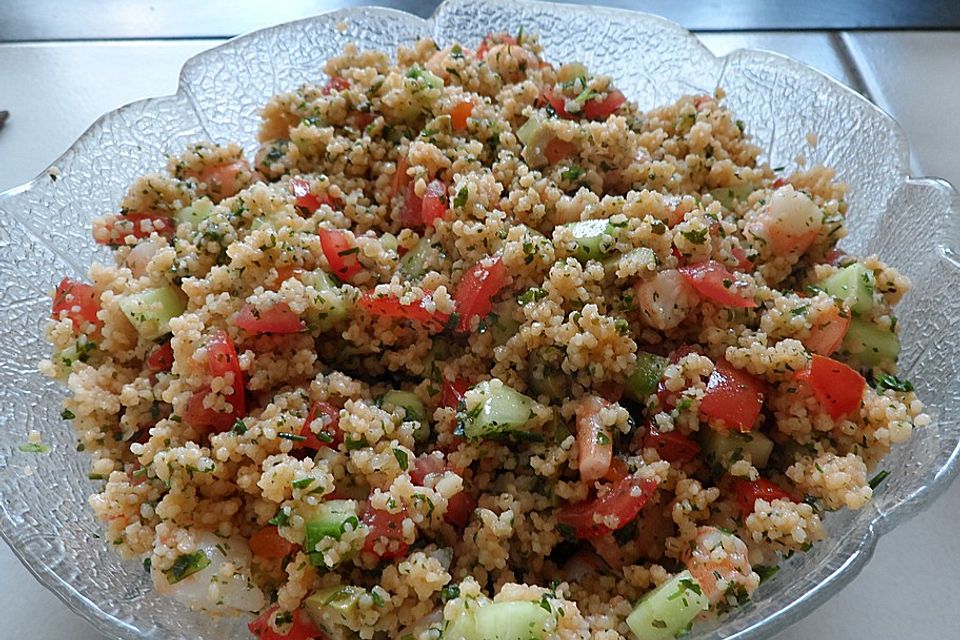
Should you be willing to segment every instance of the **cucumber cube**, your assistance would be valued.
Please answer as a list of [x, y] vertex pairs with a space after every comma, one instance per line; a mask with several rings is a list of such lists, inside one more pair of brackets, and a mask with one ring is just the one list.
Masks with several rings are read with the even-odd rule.
[[135, 294], [129, 295], [122, 299], [119, 306], [141, 337], [148, 340], [153, 340], [169, 332], [169, 321], [183, 313], [185, 309], [183, 295], [177, 287], [171, 286], [147, 289]]
[[640, 403], [645, 403], [648, 396], [656, 392], [664, 370], [669, 361], [664, 357], [638, 350], [635, 370], [625, 381], [624, 394], [633, 401]]
[[606, 218], [596, 220], [586, 220], [570, 223], [563, 225], [571, 230], [575, 243], [573, 254], [579, 261], [586, 262], [592, 259], [601, 260], [611, 252], [615, 240], [612, 228]]
[[863, 366], [870, 367], [896, 363], [901, 347], [897, 334], [892, 331], [883, 329], [869, 322], [853, 319], [850, 324], [841, 347], [843, 353], [851, 356], [859, 361]]
[[479, 383], [466, 392], [466, 406], [457, 413], [458, 425], [466, 436], [472, 439], [500, 434], [520, 430], [533, 416], [533, 409], [536, 404], [534, 400], [505, 385], [500, 380], [491, 380]]
[[656, 589], [648, 594], [640, 601], [626, 620], [628, 626], [640, 640], [665, 640], [672, 639], [685, 630], [701, 612], [709, 609], [709, 600], [703, 593], [700, 585], [686, 569]]
[[862, 315], [871, 311], [874, 305], [873, 294], [875, 287], [875, 280], [873, 272], [860, 263], [854, 263], [829, 277], [820, 283], [820, 287], [832, 297], [844, 300], [854, 314]]

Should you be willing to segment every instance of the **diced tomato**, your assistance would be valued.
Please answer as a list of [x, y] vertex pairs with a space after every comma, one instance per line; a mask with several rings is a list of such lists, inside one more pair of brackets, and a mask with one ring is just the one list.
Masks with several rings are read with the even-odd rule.
[[[654, 494], [658, 484], [653, 480], [640, 478], [632, 474], [622, 480], [606, 493], [593, 499], [565, 506], [557, 514], [557, 518], [560, 523], [573, 529], [574, 534], [581, 539], [598, 538], [624, 526], [635, 518]], [[596, 521], [595, 517], [603, 520], [612, 516], [617, 517], [617, 526], [611, 528]]]
[[835, 307], [815, 320], [809, 335], [804, 344], [809, 351], [824, 356], [829, 356], [839, 348], [843, 341], [851, 321], [851, 314]]
[[442, 180], [432, 180], [427, 186], [421, 205], [421, 224], [428, 226], [432, 226], [435, 220], [443, 218], [447, 210], [447, 186]]
[[320, 90], [322, 95], [329, 95], [334, 92], [339, 92], [348, 89], [351, 85], [350, 81], [340, 76], [333, 76], [328, 81], [324, 87]]
[[455, 290], [454, 297], [459, 315], [458, 331], [465, 332], [470, 330], [472, 320], [476, 317], [484, 317], [492, 311], [493, 298], [504, 287], [506, 276], [506, 268], [501, 258], [497, 256], [482, 259], [463, 274]]
[[277, 274], [274, 287], [279, 288], [282, 283], [288, 279], [295, 276], [300, 270], [296, 265], [288, 265], [286, 266], [276, 267]]
[[405, 199], [400, 214], [400, 221], [402, 226], [406, 228], [420, 228], [423, 224], [422, 209], [423, 203], [423, 199], [416, 194], [415, 186], [415, 182], [411, 180], [407, 183]]
[[308, 214], [312, 214], [316, 212], [322, 204], [326, 204], [332, 208], [336, 208], [336, 201], [328, 195], [322, 197], [312, 193], [310, 184], [306, 179], [300, 178], [294, 178], [290, 180], [291, 193], [295, 196], [295, 202], [297, 207]]
[[787, 181], [781, 177], [777, 177], [771, 185], [771, 188], [776, 189], [786, 185]]
[[101, 323], [97, 317], [100, 306], [99, 296], [93, 286], [89, 284], [75, 281], [65, 276], [56, 289], [52, 306], [52, 317], [55, 319], [70, 318], [75, 330], [79, 331], [82, 325], [89, 323], [99, 327]]
[[722, 421], [727, 428], [736, 428], [743, 432], [751, 430], [754, 426], [760, 413], [764, 399], [764, 385], [761, 380], [746, 372], [736, 369], [725, 360], [719, 360], [709, 379], [705, 395], [700, 404], [700, 413], [708, 418]]
[[573, 143], [556, 138], [552, 138], [545, 147], [545, 156], [550, 164], [555, 164], [567, 157], [577, 153], [577, 147]]
[[604, 480], [611, 483], [618, 483], [629, 475], [629, 469], [625, 462], [619, 458], [614, 457], [611, 461], [609, 468], [603, 479]]
[[249, 540], [249, 545], [253, 554], [261, 558], [274, 559], [284, 558], [296, 550], [297, 546], [280, 535], [276, 526], [269, 525], [265, 527], [254, 534]]
[[861, 404], [866, 383], [862, 375], [847, 365], [819, 354], [814, 354], [808, 368], [798, 373], [797, 377], [808, 382], [821, 406], [830, 416], [836, 419], [857, 411]]
[[[383, 510], [368, 508], [363, 518], [363, 522], [369, 530], [362, 549], [362, 553], [371, 554], [382, 560], [388, 560], [405, 557], [410, 546], [405, 542], [402, 530], [402, 524], [406, 516], [405, 508], [396, 514]], [[385, 545], [383, 552], [379, 552], [375, 549], [381, 543]]]
[[458, 379], [452, 381], [445, 378], [442, 383], [441, 388], [441, 399], [440, 401], [442, 406], [456, 409], [457, 408], [465, 393], [471, 387], [470, 383], [465, 380]]
[[596, 392], [606, 400], [612, 403], [619, 402], [623, 395], [624, 389], [624, 384], [610, 380], [605, 380], [596, 386]]
[[[307, 439], [294, 443], [294, 449], [302, 448], [316, 451], [324, 447], [337, 449], [343, 440], [343, 434], [339, 427], [339, 409], [326, 402], [316, 402], [311, 404], [307, 417], [299, 434]], [[318, 435], [311, 427], [315, 419], [326, 416], [326, 423]]]
[[835, 247], [826, 252], [824, 256], [824, 261], [829, 263], [835, 266], [839, 266], [842, 259], [846, 257], [847, 253], [841, 249]]
[[446, 522], [462, 530], [466, 525], [477, 506], [477, 498], [473, 495], [464, 490], [451, 497], [448, 501], [447, 510], [443, 517]]
[[539, 106], [544, 107], [549, 106], [558, 117], [565, 119], [576, 119], [576, 116], [567, 112], [565, 106], [566, 102], [564, 96], [558, 93], [551, 87], [543, 89], [538, 99]]
[[357, 257], [359, 249], [354, 240], [345, 230], [321, 228], [318, 232], [322, 249], [331, 269], [336, 276], [344, 281], [348, 281], [363, 269]]
[[377, 118], [378, 114], [371, 112], [358, 112], [351, 113], [348, 117], [348, 121], [350, 125], [362, 132]]
[[688, 462], [696, 458], [700, 451], [700, 446], [691, 438], [676, 431], [668, 432], [661, 432], [651, 425], [643, 443], [644, 448], [652, 448], [656, 450], [660, 458], [669, 462], [678, 462], [683, 463]]
[[396, 296], [377, 296], [369, 292], [362, 295], [358, 302], [359, 307], [378, 317], [387, 317], [413, 320], [433, 331], [439, 331], [443, 329], [449, 319], [449, 315], [438, 311], [432, 311], [426, 308], [432, 297], [431, 293], [427, 293], [420, 301], [408, 304], [401, 303]]
[[[110, 246], [123, 246], [127, 244], [128, 238], [140, 239], [147, 238], [155, 231], [161, 236], [170, 237], [174, 234], [176, 227], [170, 216], [162, 213], [149, 211], [150, 212], [132, 212], [120, 215], [106, 225], [109, 233], [106, 237], [97, 238], [98, 243]], [[150, 223], [145, 225], [146, 220]]]
[[305, 324], [293, 310], [283, 301], [263, 311], [257, 309], [254, 305], [248, 304], [243, 307], [234, 318], [234, 324], [242, 329], [254, 333], [270, 333], [283, 334], [298, 333], [304, 329]]
[[233, 393], [228, 396], [228, 400], [232, 406], [232, 412], [220, 412], [204, 406], [204, 398], [212, 392], [209, 386], [205, 387], [191, 396], [183, 417], [186, 422], [197, 427], [208, 427], [220, 432], [231, 428], [237, 420], [245, 415], [246, 409], [244, 378], [233, 343], [225, 332], [221, 330], [212, 336], [206, 345], [208, 373], [214, 378], [224, 377], [229, 373], [233, 374]]
[[711, 96], [703, 94], [705, 95], [700, 95], [693, 97], [692, 101], [696, 109], [699, 110], [701, 106], [710, 100]]
[[[292, 621], [286, 634], [281, 634], [273, 630], [270, 623], [279, 610], [279, 605], [272, 605], [248, 625], [248, 630], [260, 640], [325, 640], [326, 636], [318, 629], [304, 610], [298, 609], [292, 612]], [[285, 625], [279, 625], [282, 629]]]
[[471, 116], [474, 106], [472, 102], [465, 100], [456, 104], [451, 110], [449, 114], [451, 117], [452, 125], [454, 130], [461, 131], [467, 128], [467, 119]]
[[154, 371], [161, 372], [171, 371], [174, 360], [174, 355], [170, 340], [155, 348], [146, 359], [146, 363], [147, 367]]
[[438, 473], [442, 473], [447, 469], [447, 465], [443, 458], [435, 455], [423, 454], [417, 458], [415, 463], [409, 473], [411, 480], [414, 484], [422, 486], [427, 476]]
[[771, 481], [763, 478], [753, 481], [748, 481], [736, 478], [731, 482], [738, 506], [744, 519], [753, 512], [756, 500], [761, 499], [769, 502], [778, 499], [784, 499], [796, 502], [793, 496]]
[[751, 272], [753, 269], [753, 263], [748, 256], [745, 250], [740, 247], [736, 246], [732, 248], [732, 253], [738, 260], [737, 268], [744, 272]]
[[395, 196], [405, 189], [410, 181], [410, 177], [406, 173], [409, 166], [406, 156], [398, 158], [396, 170], [393, 176], [392, 183], [392, 196]]
[[490, 48], [498, 44], [516, 45], [517, 43], [516, 39], [510, 35], [505, 33], [495, 34], [491, 33], [484, 37], [476, 51], [476, 57], [482, 60]]
[[186, 170], [183, 177], [195, 179], [198, 183], [206, 185], [206, 193], [214, 202], [218, 202], [225, 198], [235, 195], [243, 186], [238, 180], [238, 174], [251, 171], [247, 162], [244, 158], [237, 161], [203, 167], [197, 170]]
[[734, 286], [737, 281], [734, 275], [722, 264], [713, 260], [702, 262], [682, 267], [678, 269], [683, 276], [696, 290], [698, 294], [711, 301], [727, 307], [744, 308], [752, 308], [757, 306], [756, 302], [739, 294]]
[[611, 90], [602, 100], [594, 99], [586, 102], [583, 106], [583, 113], [584, 117], [594, 120], [605, 119], [622, 106], [626, 101], [624, 94], [618, 90]]

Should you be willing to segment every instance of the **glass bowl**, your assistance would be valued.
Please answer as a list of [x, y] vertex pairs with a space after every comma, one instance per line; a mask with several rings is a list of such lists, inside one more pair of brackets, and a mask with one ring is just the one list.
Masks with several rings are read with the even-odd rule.
[[[944, 181], [909, 177], [908, 144], [895, 121], [858, 94], [797, 61], [768, 52], [741, 50], [717, 59], [688, 31], [656, 16], [609, 9], [502, 0], [450, 0], [427, 21], [399, 11], [371, 8], [334, 12], [252, 33], [195, 56], [183, 67], [178, 94], [134, 103], [102, 116], [55, 164], [56, 170], [0, 195], [0, 281], [2, 288], [0, 370], [0, 534], [37, 579], [109, 637], [126, 639], [205, 640], [245, 636], [245, 619], [208, 617], [155, 594], [139, 561], [122, 561], [110, 548], [86, 503], [94, 488], [69, 426], [59, 418], [63, 387], [37, 373], [37, 362], [49, 352], [40, 330], [49, 312], [49, 292], [63, 275], [83, 276], [92, 260], [109, 260], [108, 251], [92, 243], [90, 217], [114, 210], [127, 186], [140, 174], [162, 168], [166, 156], [197, 140], [238, 141], [254, 152], [258, 109], [272, 95], [322, 76], [322, 63], [349, 43], [390, 51], [421, 36], [475, 43], [489, 31], [538, 31], [550, 60], [583, 60], [590, 68], [613, 76], [627, 95], [645, 109], [685, 94], [725, 88], [728, 104], [746, 123], [772, 165], [792, 165], [801, 150], [809, 163], [830, 164], [853, 188], [845, 250], [860, 254], [877, 253], [909, 276], [916, 286], [899, 308], [905, 338], [901, 366], [927, 404], [934, 423], [894, 450], [882, 467], [896, 470], [879, 489], [872, 503], [859, 512], [842, 511], [827, 518], [828, 539], [806, 554], [798, 554], [738, 612], [695, 631], [699, 639], [769, 637], [836, 593], [866, 564], [880, 536], [930, 503], [949, 483], [958, 470], [960, 411], [960, 299], [954, 293], [960, 281], [957, 192]], [[30, 429], [38, 429], [52, 450], [44, 455], [20, 451]], [[820, 143], [811, 149], [804, 140], [808, 131], [818, 133]]]

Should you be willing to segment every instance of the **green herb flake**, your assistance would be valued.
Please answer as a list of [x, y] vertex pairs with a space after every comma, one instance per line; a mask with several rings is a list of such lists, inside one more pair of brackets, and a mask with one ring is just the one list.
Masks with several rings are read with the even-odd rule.
[[914, 391], [914, 386], [907, 380], [900, 380], [897, 376], [890, 374], [884, 374], [877, 376], [874, 380], [874, 385], [877, 390], [891, 390], [905, 393]]
[[402, 450], [403, 449], [394, 448], [393, 451], [394, 456], [403, 471], [407, 471], [409, 467], [408, 455], [406, 451]]
[[373, 600], [375, 607], [381, 608], [385, 606], [385, 600], [376, 590], [372, 590], [370, 593], [371, 599]]
[[280, 432], [276, 435], [279, 438], [299, 442], [306, 441], [308, 437], [288, 432]]
[[72, 420], [77, 416], [70, 410], [65, 408], [61, 412], [61, 418], [64, 420]]
[[246, 433], [247, 429], [246, 425], [242, 419], [237, 419], [231, 429], [231, 432], [238, 435], [242, 435]]
[[41, 443], [25, 443], [18, 446], [20, 452], [31, 453], [47, 453], [51, 450], [48, 446]]
[[582, 167], [574, 165], [561, 172], [561, 179], [565, 181], [570, 181], [570, 182], [578, 180], [585, 172], [585, 171]]
[[200, 551], [179, 556], [175, 561], [172, 567], [164, 572], [170, 584], [175, 584], [183, 579], [200, 571], [209, 565], [210, 561], [204, 552]]
[[665, 621], [660, 619], [652, 619], [651, 624], [654, 628], [661, 629], [666, 629], [667, 625]]
[[760, 578], [760, 583], [762, 584], [773, 578], [780, 570], [780, 566], [755, 566], [754, 570]]
[[541, 288], [536, 287], [532, 287], [519, 296], [518, 300], [519, 304], [524, 305], [529, 303], [538, 301], [546, 297], [547, 295], [546, 291]]
[[799, 316], [805, 313], [809, 307], [809, 305], [805, 305], [791, 310], [791, 314], [794, 316]]
[[691, 243], [697, 245], [704, 244], [708, 233], [708, 229], [700, 229], [702, 230], [688, 231], [681, 232], [681, 235]]
[[289, 520], [290, 516], [290, 512], [288, 507], [281, 507], [273, 518], [268, 521], [269, 524], [279, 527], [288, 525]]
[[882, 470], [871, 479], [868, 484], [873, 491], [890, 475], [890, 472], [886, 470]]
[[467, 186], [463, 186], [457, 193], [454, 199], [454, 207], [458, 208], [462, 208], [466, 205], [469, 195], [469, 189]]
[[291, 482], [292, 487], [298, 489], [302, 489], [307, 487], [312, 483], [314, 479], [309, 477], [296, 480]]
[[445, 603], [450, 600], [460, 597], [460, 592], [459, 585], [445, 585], [441, 590], [440, 594], [441, 598], [441, 602]]

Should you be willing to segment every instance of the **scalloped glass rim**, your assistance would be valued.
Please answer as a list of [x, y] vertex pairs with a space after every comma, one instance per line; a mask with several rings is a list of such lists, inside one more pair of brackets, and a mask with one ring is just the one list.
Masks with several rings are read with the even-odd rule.
[[[35, 363], [46, 351], [38, 330], [49, 305], [44, 295], [57, 273], [84, 274], [91, 260], [107, 256], [85, 233], [91, 215], [113, 208], [134, 175], [161, 168], [164, 155], [196, 139], [234, 140], [254, 149], [255, 109], [274, 93], [295, 87], [348, 40], [389, 50], [420, 35], [473, 42], [490, 30], [537, 30], [552, 59], [578, 59], [613, 77], [643, 109], [693, 91], [711, 91], [720, 84], [728, 91], [727, 103], [745, 120], [771, 163], [790, 165], [808, 130], [820, 133], [820, 145], [806, 150], [808, 161], [830, 164], [852, 185], [849, 252], [880, 254], [914, 279], [915, 289], [902, 304], [900, 318], [906, 338], [902, 363], [930, 408], [934, 423], [894, 450], [888, 462], [903, 470], [891, 476], [865, 510], [832, 514], [826, 525], [831, 538], [809, 553], [797, 556], [737, 614], [697, 629], [696, 639], [765, 638], [809, 613], [852, 579], [868, 561], [880, 536], [927, 506], [946, 488], [960, 468], [960, 369], [957, 325], [960, 303], [939, 295], [960, 283], [960, 195], [944, 180], [909, 177], [908, 145], [896, 121], [859, 95], [798, 61], [773, 53], [742, 49], [718, 59], [684, 28], [657, 16], [614, 9], [502, 0], [450, 0], [427, 21], [399, 11], [376, 8], [341, 10], [247, 34], [197, 55], [184, 64], [178, 94], [136, 102], [104, 115], [56, 162], [62, 179], [49, 181], [47, 172], [30, 182], [0, 194], [0, 265], [6, 330], [0, 338], [0, 534], [31, 573], [66, 604], [111, 638], [214, 639], [244, 632], [244, 621], [189, 612], [152, 592], [138, 562], [118, 560], [103, 540], [83, 498], [91, 490], [83, 458], [74, 453], [70, 429], [55, 429], [63, 390], [36, 374]], [[54, 450], [45, 457], [18, 452], [29, 428], [39, 428]], [[641, 57], [622, 53], [642, 49]]]

